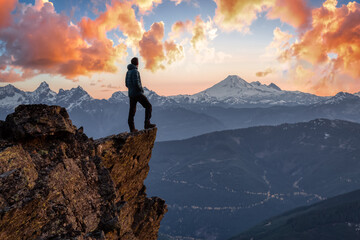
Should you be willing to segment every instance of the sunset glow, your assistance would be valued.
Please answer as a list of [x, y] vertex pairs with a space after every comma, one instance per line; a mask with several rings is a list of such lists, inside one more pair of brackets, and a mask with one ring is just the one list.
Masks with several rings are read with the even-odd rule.
[[45, 79], [54, 91], [62, 88], [66, 89], [80, 85], [95, 98], [109, 98], [113, 92], [126, 89], [124, 82], [127, 64], [134, 55], [140, 57], [140, 69], [143, 85], [162, 95], [192, 94], [205, 89], [222, 80], [229, 75], [238, 75], [249, 82], [258, 81], [268, 84], [273, 82], [283, 89], [304, 91], [320, 95], [332, 95], [344, 90], [351, 93], [360, 92], [360, 5], [358, 1], [316, 0], [212, 0], [121, 0], [89, 1], [35, 0], [0, 0], [0, 82], [2, 87], [10, 83], [23, 90], [33, 90]]

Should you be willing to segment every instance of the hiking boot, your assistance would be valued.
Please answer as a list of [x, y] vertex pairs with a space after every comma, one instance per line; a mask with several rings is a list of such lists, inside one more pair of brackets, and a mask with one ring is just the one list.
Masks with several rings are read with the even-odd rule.
[[156, 124], [149, 123], [145, 123], [144, 128], [147, 129], [148, 129], [156, 127]]
[[138, 130], [134, 128], [135, 129], [131, 129], [130, 132], [133, 133], [138, 132]]

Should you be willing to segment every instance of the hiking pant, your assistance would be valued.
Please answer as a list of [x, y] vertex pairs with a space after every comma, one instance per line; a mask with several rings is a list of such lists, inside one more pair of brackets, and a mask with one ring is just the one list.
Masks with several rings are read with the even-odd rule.
[[134, 118], [136, 111], [136, 107], [138, 101], [145, 109], [145, 124], [149, 124], [150, 122], [151, 115], [152, 111], [152, 106], [145, 95], [141, 94], [140, 95], [133, 97], [129, 97], [130, 102], [130, 106], [129, 113], [128, 122], [130, 130], [135, 129]]

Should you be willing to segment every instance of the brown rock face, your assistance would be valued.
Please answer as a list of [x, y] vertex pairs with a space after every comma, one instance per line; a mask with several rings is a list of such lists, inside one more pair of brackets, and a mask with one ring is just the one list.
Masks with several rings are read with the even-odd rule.
[[147, 198], [143, 183], [149, 171], [148, 163], [150, 159], [156, 135], [156, 128], [132, 134], [123, 133], [94, 141], [73, 126], [65, 109], [57, 106], [33, 105], [16, 107], [15, 113], [9, 115], [4, 122], [0, 121], [0, 239], [135, 239], [156, 239], [161, 220], [167, 210], [165, 202], [159, 198]]

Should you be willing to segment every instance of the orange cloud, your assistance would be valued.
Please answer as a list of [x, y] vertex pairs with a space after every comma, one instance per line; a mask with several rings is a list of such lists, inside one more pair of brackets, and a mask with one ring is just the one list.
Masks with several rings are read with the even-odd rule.
[[273, 73], [273, 69], [269, 68], [268, 67], [265, 71], [261, 72], [257, 72], [256, 75], [258, 77], [265, 77], [270, 74]]
[[267, 17], [270, 19], [278, 19], [297, 28], [301, 27], [304, 28], [309, 24], [311, 16], [311, 9], [307, 5], [305, 0], [240, 0], [242, 1], [234, 0], [214, 0], [217, 5], [217, 7], [214, 18], [216, 24], [226, 31], [237, 31], [246, 33], [250, 31], [250, 26], [258, 17], [261, 12], [268, 12]]
[[[0, 58], [0, 68], [4, 69], [4, 66], [13, 66], [19, 68], [24, 72], [30, 69], [34, 70], [38, 73], [60, 74], [70, 79], [73, 79], [81, 75], [89, 75], [95, 72], [116, 72], [115, 63], [124, 56], [126, 56], [126, 46], [122, 44], [114, 46], [111, 40], [104, 38], [96, 38], [85, 40], [79, 30], [78, 26], [69, 23], [69, 18], [62, 14], [57, 14], [54, 9], [53, 5], [44, 1], [37, 1], [37, 5], [34, 6], [22, 4], [20, 10], [15, 14], [16, 18], [6, 29], [0, 29], [0, 38], [5, 44], [5, 51]], [[20, 78], [13, 77], [15, 80]], [[6, 74], [3, 69], [2, 73]], [[9, 74], [13, 74], [10, 70]]]
[[15, 82], [24, 81], [29, 78], [33, 77], [35, 75], [34, 71], [29, 69], [25, 70], [22, 71], [22, 72], [17, 69], [13, 67], [8, 67], [8, 69], [2, 69], [2, 71], [0, 71], [0, 82], [4, 82], [11, 83]]
[[138, 43], [141, 39], [144, 31], [142, 27], [140, 22], [136, 18], [135, 12], [132, 6], [133, 2], [113, 0], [111, 5], [107, 5], [107, 10], [94, 20], [87, 18], [83, 18], [78, 24], [81, 30], [83, 37], [89, 39], [93, 38], [102, 39], [106, 38], [106, 33], [111, 30], [115, 29], [119, 29], [128, 38], [127, 41], [128, 44], [136, 47]]
[[242, 32], [249, 32], [249, 27], [255, 19], [256, 20], [259, 13], [269, 10], [274, 4], [275, 0], [221, 0], [214, 0], [217, 5], [217, 7], [214, 18], [215, 23], [219, 26], [226, 31], [231, 31], [236, 30]]
[[8, 26], [11, 22], [11, 13], [15, 8], [17, 1], [18, 0], [0, 0], [0, 28], [3, 27]]
[[281, 29], [277, 27], [276, 27], [273, 32], [274, 36], [273, 40], [269, 46], [269, 48], [272, 48], [276, 50], [276, 55], [278, 60], [282, 63], [290, 61], [292, 57], [292, 54], [290, 49], [291, 45], [289, 41], [294, 37], [294, 36], [286, 32], [281, 31]]
[[267, 15], [269, 19], [280, 19], [281, 21], [289, 24], [296, 28], [302, 27], [302, 28], [307, 26], [310, 22], [311, 18], [311, 8], [307, 5], [305, 0], [276, 0], [276, 2]]
[[192, 21], [188, 20], [184, 22], [182, 21], [178, 21], [172, 25], [172, 30], [170, 34], [169, 34], [171, 38], [178, 38], [185, 32], [190, 32], [192, 29], [193, 25]]
[[133, 4], [138, 6], [141, 13], [144, 14], [149, 11], [152, 11], [154, 5], [157, 5], [162, 3], [162, 0], [134, 0], [133, 3]]
[[300, 59], [306, 60], [313, 64], [320, 64], [329, 62], [331, 59], [327, 56], [330, 54], [335, 54], [334, 68], [355, 78], [360, 78], [360, 37], [359, 33], [360, 27], [360, 3], [352, 2], [337, 8], [337, 1], [333, 0], [327, 0], [322, 7], [313, 10], [312, 15], [312, 28], [299, 37], [299, 41], [292, 46], [293, 51], [293, 55]]
[[216, 31], [217, 33], [217, 29], [213, 27], [213, 23], [211, 19], [210, 19], [206, 22], [203, 21], [200, 16], [196, 16], [195, 22], [192, 26], [192, 33], [193, 35], [191, 40], [190, 41], [193, 47], [196, 51], [207, 48], [208, 43], [208, 39], [212, 40], [217, 37]]
[[184, 56], [184, 50], [182, 46], [177, 44], [173, 41], [165, 41], [164, 45], [166, 53], [167, 59], [168, 64], [171, 64], [176, 61], [183, 58]]
[[199, 17], [201, 16], [197, 16], [195, 22], [193, 29], [192, 28], [193, 36], [191, 42], [192, 45], [195, 50], [199, 50], [199, 45], [203, 44], [207, 40], [206, 33], [206, 29], [205, 22]]
[[145, 62], [145, 68], [154, 72], [157, 70], [166, 68], [162, 63], [165, 59], [164, 48], [162, 42], [164, 35], [164, 22], [158, 22], [153, 24], [152, 23], [150, 30], [144, 33], [143, 37], [139, 43], [139, 51], [141, 55]]
[[296, 71], [290, 70], [291, 76], [298, 84], [302, 84], [307, 89], [320, 95], [332, 94], [340, 89], [351, 91], [352, 87], [358, 87], [358, 80], [360, 77], [360, 41], [359, 33], [360, 27], [360, 4], [353, 2], [337, 7], [337, 0], [326, 0], [321, 7], [312, 10], [311, 15], [311, 22], [308, 28], [297, 36], [295, 43], [290, 43], [290, 40], [293, 36], [283, 32], [278, 28], [274, 30], [274, 40], [269, 47], [277, 48], [277, 57], [283, 63], [288, 63], [290, 69], [296, 69]]
[[47, 0], [35, 0], [34, 10], [35, 9], [39, 11], [43, 8], [45, 4], [51, 4], [53, 7], [53, 3], [52, 3]]

